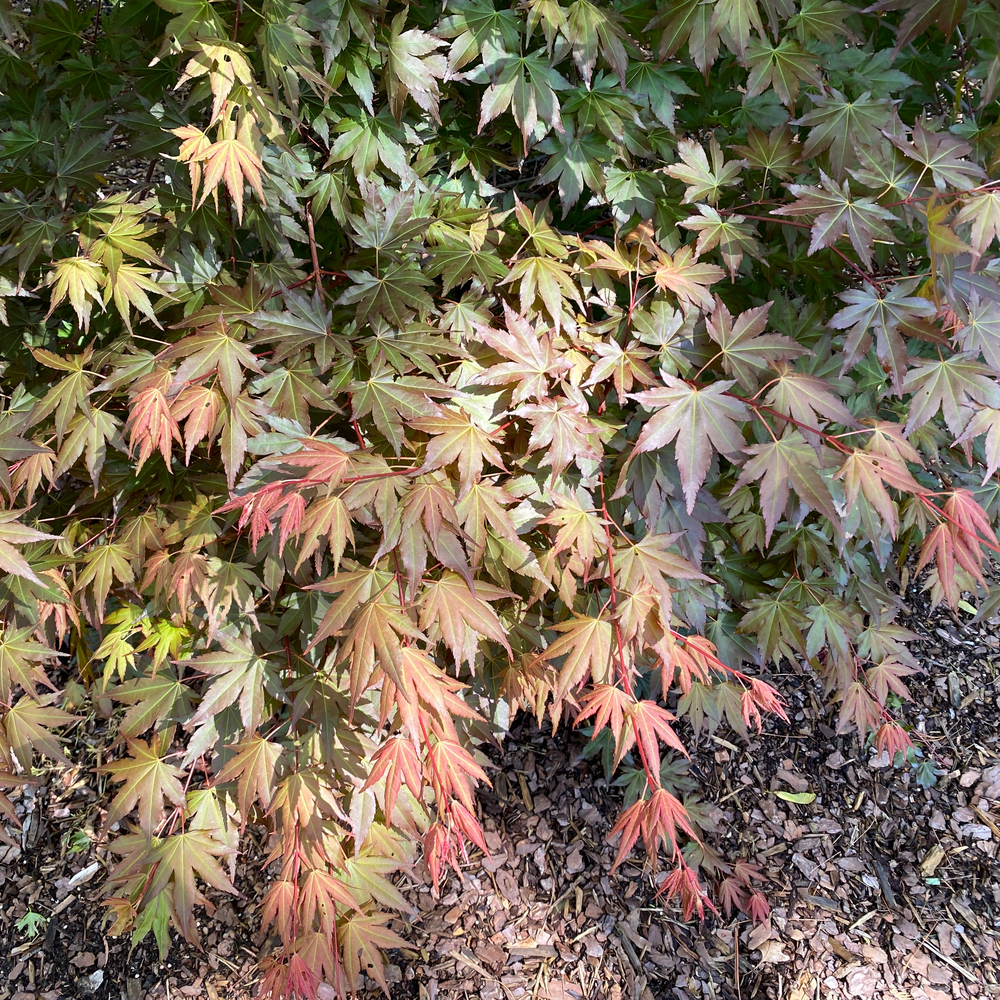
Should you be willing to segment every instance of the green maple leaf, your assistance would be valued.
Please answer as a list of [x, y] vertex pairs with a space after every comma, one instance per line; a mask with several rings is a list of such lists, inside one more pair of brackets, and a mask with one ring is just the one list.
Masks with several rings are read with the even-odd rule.
[[38, 684], [55, 691], [55, 687], [39, 664], [57, 657], [59, 653], [46, 647], [32, 637], [33, 629], [28, 627], [12, 631], [5, 628], [0, 628], [0, 700], [9, 704], [14, 687], [19, 687], [34, 699], [38, 700]]
[[140, 827], [147, 837], [155, 835], [165, 816], [164, 801], [169, 800], [174, 806], [183, 806], [185, 802], [184, 788], [178, 779], [184, 775], [182, 771], [162, 758], [154, 743], [148, 744], [141, 739], [128, 740], [129, 757], [103, 765], [97, 770], [112, 776], [113, 780], [124, 783], [110, 805], [108, 816], [109, 825], [119, 820], [138, 806]]
[[822, 87], [822, 80], [815, 56], [805, 50], [795, 40], [785, 37], [776, 45], [755, 39], [748, 46], [746, 56], [750, 73], [747, 80], [747, 97], [763, 94], [769, 87], [773, 87], [779, 98], [790, 110], [794, 110], [801, 84], [806, 81], [817, 87]]
[[735, 375], [741, 385], [751, 392], [757, 391], [758, 373], [768, 370], [774, 362], [799, 356], [807, 352], [791, 338], [780, 334], [764, 334], [771, 303], [743, 312], [735, 319], [717, 295], [714, 310], [706, 320], [706, 329], [710, 337], [718, 346], [718, 355], [727, 374]]
[[988, 191], [969, 197], [965, 200], [962, 208], [955, 220], [956, 224], [972, 223], [971, 241], [975, 263], [1000, 233], [1000, 191]]
[[747, 145], [734, 145], [734, 150], [752, 167], [785, 179], [791, 176], [791, 169], [798, 158], [798, 151], [787, 125], [781, 124], [766, 133], [752, 127], [748, 131]]
[[405, 99], [409, 94], [423, 111], [428, 112], [435, 121], [439, 121], [438, 111], [440, 96], [438, 81], [449, 73], [447, 59], [434, 51], [445, 44], [444, 40], [419, 29], [404, 30], [408, 10], [404, 9], [394, 17], [386, 46], [386, 60], [383, 79], [386, 85], [390, 106], [397, 121], [401, 119]]
[[429, 277], [442, 277], [442, 294], [447, 294], [454, 286], [463, 284], [471, 279], [475, 279], [488, 289], [492, 288], [495, 283], [509, 274], [508, 270], [497, 253], [495, 246], [489, 243], [480, 248], [470, 246], [466, 243], [449, 242], [432, 249], [430, 262], [425, 269], [425, 274]]
[[172, 920], [187, 940], [197, 942], [199, 938], [194, 907], [205, 900], [196, 887], [196, 876], [215, 889], [237, 895], [236, 889], [216, 858], [234, 856], [236, 851], [213, 837], [206, 831], [197, 830], [174, 834], [156, 842], [148, 858], [154, 866], [149, 884], [144, 895], [148, 899], [154, 899], [169, 886], [173, 892], [170, 898]]
[[809, 159], [824, 151], [828, 151], [831, 172], [837, 181], [843, 178], [845, 169], [857, 160], [857, 148], [876, 144], [880, 136], [880, 130], [887, 125], [892, 105], [887, 99], [874, 99], [869, 91], [852, 101], [835, 88], [830, 88], [830, 96], [809, 95], [815, 107], [791, 124], [809, 126], [810, 130], [800, 152], [800, 159]]
[[964, 352], [939, 360], [918, 359], [907, 374], [902, 387], [904, 392], [913, 392], [905, 431], [907, 435], [933, 418], [940, 411], [952, 435], [958, 436], [965, 426], [967, 413], [972, 402], [996, 408], [1000, 407], [1000, 388], [993, 370], [979, 362], [974, 352]]
[[408, 178], [411, 174], [408, 157], [403, 144], [412, 142], [417, 137], [408, 125], [397, 125], [388, 106], [379, 111], [377, 115], [371, 115], [360, 109], [346, 109], [345, 116], [336, 124], [336, 130], [340, 134], [331, 146], [330, 159], [334, 163], [350, 160], [356, 176], [359, 182], [369, 178], [380, 163], [399, 178]]
[[428, 277], [414, 264], [408, 261], [391, 261], [379, 274], [352, 270], [347, 272], [352, 283], [337, 300], [337, 304], [356, 304], [356, 314], [359, 322], [369, 322], [380, 315], [395, 328], [404, 328], [412, 319], [414, 314], [423, 317], [434, 310], [434, 302], [425, 289], [431, 283]]
[[[541, 49], [525, 56], [504, 53], [499, 71], [494, 67], [490, 84], [483, 95], [480, 109], [479, 130], [510, 108], [523, 136], [526, 150], [529, 137], [533, 134], [539, 119], [559, 131], [562, 127], [558, 91], [569, 89], [570, 84], [553, 66], [546, 51]], [[478, 72], [467, 77], [474, 82], [482, 82]]]
[[58, 695], [48, 695], [38, 700], [23, 694], [4, 716], [3, 723], [7, 743], [20, 765], [27, 770], [32, 766], [32, 749], [54, 760], [69, 765], [70, 761], [61, 750], [58, 738], [49, 730], [80, 720], [79, 716], [72, 715], [50, 704]]
[[115, 579], [125, 586], [134, 583], [135, 575], [131, 562], [132, 554], [121, 542], [112, 542], [93, 547], [87, 556], [85, 568], [77, 577], [76, 592], [80, 593], [88, 586], [92, 587], [93, 608], [98, 621], [103, 620], [105, 604]]
[[216, 780], [220, 783], [236, 780], [239, 809], [245, 823], [249, 816], [252, 802], [257, 801], [265, 812], [270, 806], [275, 782], [284, 750], [281, 745], [254, 734], [235, 745], [236, 755], [230, 758], [216, 776]]
[[429, 396], [447, 397], [455, 394], [448, 386], [434, 380], [418, 376], [397, 376], [391, 369], [383, 368], [374, 372], [367, 381], [350, 383], [346, 388], [351, 394], [353, 416], [357, 421], [371, 414], [377, 428], [393, 446], [396, 454], [400, 454], [403, 446], [403, 423], [421, 417], [439, 416], [442, 412]]
[[133, 738], [164, 721], [183, 720], [190, 712], [193, 693], [189, 686], [180, 682], [172, 666], [160, 668], [154, 675], [129, 680], [111, 690], [110, 695], [114, 700], [131, 706], [120, 723], [120, 731], [126, 738]]
[[819, 462], [815, 450], [796, 429], [786, 433], [781, 439], [762, 444], [748, 446], [745, 450], [752, 457], [744, 464], [735, 488], [759, 480], [760, 507], [765, 523], [765, 544], [769, 544], [778, 522], [788, 506], [790, 484], [802, 503], [827, 517], [835, 526], [840, 522], [829, 487], [819, 473]]
[[803, 0], [798, 11], [791, 16], [786, 23], [788, 28], [795, 31], [799, 41], [803, 44], [813, 38], [820, 40], [832, 45], [840, 38], [846, 37], [853, 40], [854, 34], [845, 22], [848, 17], [856, 13], [856, 8], [839, 0]]
[[674, 95], [693, 96], [694, 92], [680, 77], [667, 66], [658, 65], [650, 61], [643, 61], [630, 65], [626, 81], [628, 91], [641, 99], [652, 114], [671, 131], [674, 131], [675, 115]]
[[685, 139], [678, 140], [678, 154], [682, 162], [665, 167], [666, 173], [687, 185], [682, 203], [706, 201], [714, 205], [718, 200], [724, 188], [735, 184], [745, 164], [744, 160], [731, 160], [726, 163], [722, 149], [714, 135], [710, 141], [711, 165], [702, 145], [696, 141]]
[[824, 649], [829, 648], [840, 661], [848, 661], [860, 635], [863, 619], [859, 608], [833, 599], [827, 599], [808, 609], [806, 614], [811, 623], [806, 640], [805, 656], [812, 658], [816, 656]]
[[24, 557], [15, 546], [30, 544], [37, 541], [58, 539], [60, 536], [42, 532], [21, 523], [18, 519], [26, 511], [15, 509], [13, 510], [0, 510], [0, 570], [18, 576], [23, 577], [35, 583], [42, 582]]
[[339, 925], [338, 938], [341, 943], [344, 972], [348, 982], [353, 985], [358, 983], [361, 972], [378, 982], [388, 997], [390, 993], [384, 972], [384, 962], [379, 948], [399, 948], [407, 946], [405, 941], [384, 925], [386, 916], [381, 913], [368, 916], [352, 915]]
[[996, 303], [980, 299], [978, 293], [974, 292], [969, 297], [968, 314], [963, 324], [954, 334], [955, 338], [966, 352], [980, 354], [995, 374], [1000, 372], [1000, 306]]
[[693, 511], [699, 490], [705, 481], [714, 449], [730, 458], [737, 457], [745, 445], [741, 425], [748, 419], [749, 413], [744, 402], [727, 395], [735, 381], [720, 381], [699, 389], [680, 379], [668, 375], [663, 377], [667, 386], [634, 394], [631, 398], [656, 411], [645, 424], [632, 453], [636, 455], [662, 448], [676, 438], [675, 452], [689, 514]]
[[745, 605], [749, 609], [739, 623], [739, 631], [756, 635], [758, 648], [763, 659], [777, 662], [779, 658], [792, 659], [804, 651], [806, 641], [801, 631], [809, 624], [808, 620], [794, 604], [778, 595], [750, 600]]
[[184, 665], [215, 678], [207, 688], [196, 712], [186, 723], [187, 728], [192, 729], [212, 720], [220, 712], [234, 703], [238, 706], [240, 717], [248, 731], [252, 732], [258, 728], [264, 713], [265, 686], [274, 689], [277, 685], [276, 677], [265, 656], [258, 656], [247, 639], [233, 640], [221, 635], [218, 642], [224, 649], [183, 661]]
[[161, 356], [167, 358], [181, 357], [185, 359], [178, 368], [174, 377], [174, 386], [178, 388], [215, 373], [228, 399], [233, 400], [239, 394], [243, 384], [243, 372], [245, 368], [259, 374], [263, 371], [255, 355], [247, 345], [241, 342], [240, 336], [232, 334], [223, 322], [214, 328], [186, 337], [166, 350]]
[[895, 215], [869, 197], [853, 198], [846, 178], [840, 186], [820, 171], [821, 187], [793, 184], [788, 187], [797, 200], [784, 208], [773, 210], [771, 214], [814, 217], [808, 254], [812, 254], [821, 248], [832, 247], [842, 235], [847, 234], [856, 252], [866, 266], [872, 268], [872, 245], [876, 238], [884, 242], [895, 242], [892, 232], [885, 225], [885, 221], [896, 221]]
[[876, 337], [876, 350], [879, 360], [889, 364], [894, 383], [898, 386], [901, 382], [906, 369], [908, 355], [899, 330], [905, 331], [920, 320], [932, 316], [937, 312], [932, 302], [911, 294], [914, 282], [899, 282], [885, 295], [870, 286], [839, 293], [839, 297], [849, 304], [830, 319], [829, 324], [833, 329], [848, 329], [843, 348], [844, 357], [842, 373], [847, 371], [867, 352], [870, 341], [869, 331], [874, 330]]
[[899, 136], [890, 136], [890, 140], [904, 155], [922, 166], [921, 177], [930, 170], [936, 187], [941, 193], [951, 188], [961, 189], [972, 186], [987, 175], [979, 165], [964, 158], [973, 150], [970, 145], [949, 134], [929, 131], [918, 120], [913, 126], [911, 143]]
[[626, 126], [642, 126], [635, 103], [622, 91], [621, 82], [601, 71], [597, 76], [589, 89], [577, 88], [569, 92], [563, 104], [562, 113], [575, 119], [578, 129], [582, 132], [595, 128], [612, 141], [624, 142], [626, 134]]
[[566, 119], [564, 130], [546, 138], [538, 146], [539, 151], [551, 154], [539, 178], [539, 184], [557, 183], [564, 215], [577, 203], [585, 187], [599, 196], [604, 190], [605, 181], [601, 164], [613, 158], [612, 149], [591, 129], [577, 128], [571, 120]]

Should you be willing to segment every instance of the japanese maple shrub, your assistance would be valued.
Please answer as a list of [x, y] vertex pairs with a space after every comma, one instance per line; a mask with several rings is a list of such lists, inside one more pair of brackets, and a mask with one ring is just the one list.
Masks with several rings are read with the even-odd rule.
[[263, 967], [265, 991], [314, 998], [321, 980], [350, 995], [363, 972], [386, 987], [379, 950], [403, 943], [388, 921], [408, 904], [388, 876], [421, 857], [432, 883], [485, 842], [474, 795], [487, 763], [476, 748], [518, 710], [590, 728], [610, 767], [628, 766], [626, 806], [614, 828], [620, 862], [640, 841], [687, 917], [709, 905], [767, 914], [755, 866], [713, 853], [677, 769], [679, 716], [694, 738], [723, 724], [743, 735], [783, 709], [766, 671], [786, 659], [818, 674], [846, 730], [894, 755], [911, 746], [899, 709], [916, 664], [897, 616], [913, 573], [935, 601], [991, 613], [1000, 600], [988, 577], [1000, 497], [1000, 294], [998, 152], [1000, 12], [995, 2], [891, 0], [869, 7], [836, 0], [446, 0], [445, 4], [362, 1], [38, 0], [25, 15], [2, 2], [0, 57], [0, 782], [15, 787], [42, 757], [65, 762], [67, 728], [96, 711], [105, 780], [116, 790], [102, 823], [101, 850], [114, 854], [106, 901], [111, 931], [169, 946], [170, 928], [194, 941], [203, 885], [230, 892], [245, 827], [267, 825], [270, 881], [259, 915], [282, 942]]

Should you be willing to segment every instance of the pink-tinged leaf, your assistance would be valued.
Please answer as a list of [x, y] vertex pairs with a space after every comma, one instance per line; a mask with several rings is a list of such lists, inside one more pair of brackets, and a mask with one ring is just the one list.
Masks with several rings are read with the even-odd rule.
[[698, 492], [706, 478], [714, 449], [734, 461], [744, 447], [743, 426], [749, 419], [749, 411], [744, 402], [731, 396], [728, 391], [735, 383], [729, 380], [719, 381], [700, 389], [674, 376], [664, 375], [666, 386], [634, 394], [631, 398], [656, 411], [646, 423], [636, 443], [633, 455], [660, 449], [676, 439], [675, 453], [689, 513], [693, 512]]

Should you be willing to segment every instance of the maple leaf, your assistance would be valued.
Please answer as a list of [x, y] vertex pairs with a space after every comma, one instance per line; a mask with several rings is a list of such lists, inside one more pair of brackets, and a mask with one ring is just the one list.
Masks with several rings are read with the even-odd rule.
[[429, 396], [449, 397], [455, 392], [440, 382], [420, 376], [399, 376], [390, 368], [384, 367], [372, 372], [368, 381], [351, 383], [347, 388], [351, 395], [353, 416], [357, 421], [370, 414], [376, 427], [393, 446], [395, 454], [400, 454], [404, 443], [403, 423], [420, 417], [441, 416], [442, 410]]
[[391, 818], [400, 788], [404, 782], [415, 799], [420, 800], [423, 784], [421, 763], [418, 754], [411, 741], [402, 736], [395, 736], [386, 741], [372, 757], [373, 768], [363, 788], [370, 788], [381, 781], [385, 780], [384, 816]]
[[186, 724], [187, 728], [192, 729], [209, 721], [222, 710], [233, 704], [238, 706], [240, 717], [249, 732], [255, 731], [260, 724], [264, 711], [265, 685], [275, 687], [274, 673], [268, 664], [267, 656], [258, 656], [248, 638], [233, 640], [221, 634], [218, 639], [223, 651], [206, 653], [192, 659], [183, 661], [184, 665], [215, 678], [205, 691], [196, 712]]
[[909, 434], [929, 421], [940, 411], [952, 435], [959, 436], [966, 424], [971, 402], [1000, 408], [1000, 387], [992, 370], [977, 360], [975, 352], [963, 352], [942, 360], [918, 359], [907, 374], [903, 384], [903, 392], [913, 392], [905, 433]]
[[192, 168], [192, 194], [195, 198], [200, 187], [202, 193], [197, 203], [200, 208], [211, 194], [218, 211], [218, 186], [224, 182], [235, 207], [238, 221], [243, 222], [244, 186], [248, 182], [261, 202], [267, 204], [262, 185], [264, 170], [262, 161], [254, 150], [250, 130], [250, 117], [244, 115], [238, 129], [228, 116], [219, 123], [219, 138], [210, 143], [202, 133], [195, 135], [188, 125], [172, 131], [184, 140], [177, 160], [199, 166], [197, 174]]
[[[835, 395], [827, 381], [811, 374], [795, 371], [790, 365], [779, 362], [774, 365], [775, 375], [763, 400], [771, 409], [787, 414], [806, 427], [822, 427], [826, 421], [832, 421], [853, 429], [860, 425], [839, 397]], [[801, 431], [807, 439], [816, 437], [808, 431]]]
[[954, 332], [954, 337], [966, 352], [970, 352], [974, 356], [979, 353], [994, 372], [1000, 371], [1000, 305], [983, 299], [975, 291], [969, 297], [967, 317], [962, 325]]
[[168, 370], [153, 373], [138, 381], [133, 388], [133, 400], [126, 426], [126, 432], [130, 434], [132, 447], [138, 442], [139, 451], [136, 469], [140, 470], [155, 449], [159, 451], [167, 468], [171, 466], [172, 445], [174, 441], [181, 442], [182, 438], [179, 426], [170, 406], [167, 393], [173, 383], [173, 374]]
[[44, 283], [52, 288], [47, 319], [62, 302], [68, 299], [84, 332], [88, 331], [94, 304], [105, 307], [101, 290], [106, 280], [105, 270], [98, 262], [85, 257], [72, 257], [53, 262], [51, 271]]
[[499, 643], [512, 656], [503, 625], [487, 601], [510, 597], [509, 593], [482, 581], [476, 581], [472, 587], [457, 573], [445, 570], [439, 580], [426, 582], [421, 594], [420, 627], [432, 640], [437, 632], [451, 651], [457, 663], [468, 662], [472, 667], [479, 647], [478, 637], [483, 636]]
[[476, 332], [488, 345], [510, 361], [493, 365], [473, 378], [473, 383], [491, 385], [517, 383], [511, 399], [515, 405], [533, 397], [543, 401], [548, 395], [548, 380], [570, 370], [571, 364], [569, 360], [556, 354], [550, 333], [537, 334], [528, 321], [505, 306], [506, 331], [499, 331], [477, 325]]
[[747, 612], [738, 624], [741, 632], [756, 634], [758, 649], [763, 659], [776, 661], [780, 656], [791, 660], [797, 652], [804, 652], [805, 640], [802, 631], [808, 621], [795, 605], [778, 594], [762, 598], [756, 598], [746, 603]]
[[216, 780], [220, 783], [236, 780], [239, 809], [244, 826], [248, 821], [252, 802], [256, 799], [262, 810], [267, 811], [271, 804], [273, 790], [284, 751], [281, 745], [254, 734], [248, 739], [234, 745], [236, 754], [228, 760], [216, 776]]
[[540, 464], [552, 468], [551, 482], [555, 481], [573, 461], [581, 468], [580, 461], [600, 462], [601, 454], [594, 445], [598, 432], [597, 428], [588, 417], [589, 408], [582, 398], [577, 399], [559, 397], [540, 400], [538, 404], [524, 404], [513, 411], [515, 415], [525, 417], [532, 423], [532, 431], [528, 444], [529, 453], [544, 448], [548, 449]]
[[644, 360], [654, 356], [654, 352], [640, 346], [639, 341], [631, 340], [624, 349], [614, 340], [606, 342], [594, 344], [594, 351], [600, 359], [595, 364], [587, 381], [583, 383], [584, 387], [598, 384], [609, 377], [613, 378], [615, 389], [620, 399], [624, 399], [626, 393], [631, 392], [635, 380], [646, 386], [655, 381], [655, 377]]
[[182, 720], [190, 713], [192, 696], [191, 688], [179, 680], [173, 668], [168, 666], [158, 670], [154, 675], [131, 679], [113, 688], [110, 692], [112, 699], [131, 706], [118, 726], [121, 734], [127, 738], [133, 738], [164, 721]]
[[970, 491], [963, 489], [952, 490], [943, 508], [944, 521], [927, 534], [921, 550], [917, 573], [933, 560], [936, 564], [938, 581], [941, 591], [951, 607], [957, 607], [961, 596], [956, 570], [958, 566], [983, 586], [987, 586], [982, 567], [983, 557], [981, 543], [992, 545], [995, 537], [989, 518]]
[[900, 282], [886, 294], [868, 286], [839, 293], [839, 297], [848, 304], [830, 319], [829, 324], [834, 329], [850, 329], [844, 340], [842, 373], [850, 370], [867, 351], [870, 344], [869, 330], [874, 329], [876, 336], [876, 353], [881, 363], [888, 364], [895, 386], [900, 387], [909, 361], [906, 346], [899, 331], [909, 332], [920, 320], [934, 315], [936, 310], [932, 302], [911, 294], [912, 283]]
[[898, 523], [895, 507], [884, 485], [886, 483], [898, 490], [916, 493], [922, 492], [922, 488], [913, 477], [901, 459], [855, 449], [833, 477], [844, 480], [845, 492], [845, 510], [850, 511], [854, 506], [861, 492], [889, 528], [891, 536], [895, 537]]
[[710, 337], [718, 346], [723, 368], [727, 374], [733, 374], [743, 386], [754, 392], [757, 387], [757, 373], [767, 369], [771, 363], [800, 355], [805, 352], [792, 338], [778, 334], [764, 334], [771, 303], [741, 313], [735, 320], [721, 299], [716, 295], [714, 309], [706, 319], [706, 329]]
[[700, 204], [695, 206], [699, 214], [680, 221], [679, 225], [699, 233], [695, 251], [698, 256], [718, 247], [731, 278], [735, 280], [736, 273], [745, 253], [757, 259], [762, 258], [763, 248], [757, 239], [755, 231], [742, 214], [728, 214], [723, 218], [715, 208]]
[[766, 41], [752, 40], [747, 47], [747, 64], [750, 70], [746, 87], [747, 95], [751, 97], [763, 93], [772, 86], [781, 101], [790, 111], [794, 111], [801, 83], [808, 82], [817, 87], [822, 87], [822, 79], [815, 57], [793, 39], [784, 38], [775, 46]]
[[747, 164], [744, 160], [732, 160], [725, 163], [723, 150], [714, 136], [710, 139], [711, 165], [702, 145], [694, 140], [682, 139], [678, 141], [678, 154], [682, 163], [664, 167], [666, 173], [687, 185], [682, 203], [706, 201], [713, 206], [717, 203], [723, 188], [734, 185], [739, 177], [741, 169]]
[[955, 440], [955, 444], [969, 444], [985, 433], [984, 449], [986, 462], [983, 484], [987, 482], [1000, 465], [1000, 410], [988, 407], [976, 410], [961, 434]]
[[438, 806], [439, 812], [443, 812], [446, 804], [452, 797], [456, 798], [470, 811], [475, 809], [471, 779], [490, 784], [484, 771], [466, 749], [453, 740], [438, 740], [429, 747], [425, 764], [425, 773], [430, 779]]
[[87, 557], [85, 568], [77, 577], [75, 591], [80, 594], [89, 585], [92, 591], [94, 615], [99, 623], [103, 620], [107, 598], [115, 579], [124, 585], [132, 584], [136, 578], [131, 562], [131, 553], [121, 542], [111, 542], [106, 544], [92, 547]]
[[243, 370], [248, 369], [260, 374], [263, 370], [256, 357], [247, 345], [241, 342], [242, 333], [232, 334], [220, 317], [213, 326], [185, 338], [163, 351], [159, 357], [167, 359], [181, 356], [185, 359], [174, 374], [172, 386], [175, 390], [215, 373], [228, 400], [233, 402], [240, 393], [243, 383]]
[[672, 714], [649, 699], [631, 703], [625, 710], [626, 718], [630, 725], [647, 773], [657, 781], [660, 773], [660, 761], [659, 740], [687, 757], [688, 754], [683, 744], [670, 725], [677, 718]]
[[39, 541], [58, 539], [60, 536], [42, 532], [21, 523], [18, 518], [27, 511], [15, 509], [0, 510], [0, 570], [41, 584], [41, 581], [22, 554], [14, 546], [29, 544]]
[[614, 568], [619, 587], [626, 592], [636, 593], [644, 582], [656, 592], [667, 609], [670, 605], [671, 591], [666, 579], [713, 581], [689, 561], [670, 549], [683, 533], [659, 534], [650, 531], [637, 543], [617, 547], [614, 556]]
[[735, 381], [719, 381], [700, 389], [674, 376], [664, 375], [665, 387], [647, 390], [630, 397], [646, 406], [657, 411], [645, 424], [633, 450], [633, 456], [662, 448], [676, 438], [675, 452], [689, 514], [693, 512], [698, 492], [707, 477], [713, 449], [729, 457], [738, 455], [744, 445], [740, 424], [748, 418], [748, 410], [744, 402], [727, 395]]
[[427, 446], [422, 471], [429, 471], [457, 462], [463, 492], [482, 475], [484, 460], [488, 461], [497, 468], [504, 470], [504, 463], [501, 455], [491, 440], [491, 434], [495, 428], [487, 430], [475, 424], [467, 413], [442, 407], [440, 416], [418, 417], [408, 422], [409, 426], [434, 436]]
[[[353, 706], [369, 684], [376, 664], [392, 679], [396, 686], [406, 690], [400, 674], [402, 650], [401, 637], [422, 638], [421, 634], [398, 605], [386, 600], [369, 600], [361, 606], [344, 640], [340, 653], [341, 660], [348, 660], [351, 680], [351, 700]], [[314, 639], [313, 646], [326, 637], [322, 627]]]
[[[828, 151], [831, 172], [836, 180], [842, 180], [846, 168], [856, 161], [858, 148], [876, 145], [881, 129], [887, 125], [892, 104], [887, 100], [872, 97], [871, 91], [864, 92], [855, 100], [850, 100], [840, 90], [830, 87], [830, 96], [808, 94], [815, 108], [790, 124], [811, 127], [800, 153], [800, 159], [809, 159], [824, 151]], [[837, 197], [836, 190], [828, 192]]]
[[[562, 129], [558, 91], [569, 89], [570, 84], [552, 65], [543, 48], [526, 55], [503, 54], [501, 65], [493, 68], [489, 75], [490, 85], [482, 95], [478, 128], [481, 133], [485, 125], [509, 109], [521, 131], [527, 152], [529, 137], [533, 134], [540, 118], [558, 131]], [[480, 72], [476, 71], [466, 79], [480, 81]], [[481, 74], [485, 77], [485, 65]]]
[[901, 698], [911, 701], [912, 697], [902, 678], [922, 672], [916, 669], [889, 657], [878, 663], [865, 668], [865, 681], [880, 705], [885, 705], [890, 691]]
[[672, 292], [684, 310], [694, 306], [709, 312], [712, 306], [712, 298], [708, 290], [712, 284], [722, 279], [724, 271], [716, 265], [697, 262], [697, 254], [691, 246], [682, 246], [671, 256], [661, 252], [654, 270], [654, 280], [658, 288]]
[[444, 40], [420, 29], [403, 30], [407, 17], [405, 9], [393, 18], [386, 48], [386, 61], [383, 80], [385, 84], [390, 107], [397, 122], [401, 120], [406, 97], [410, 95], [422, 110], [429, 113], [434, 121], [440, 121], [438, 110], [440, 93], [437, 80], [448, 75], [448, 63], [445, 56], [434, 51], [445, 44]]
[[407, 943], [383, 924], [387, 918], [384, 914], [374, 914], [369, 916], [351, 915], [339, 924], [338, 931], [345, 975], [352, 988], [356, 988], [361, 972], [379, 983], [388, 998], [390, 994], [384, 971], [384, 963], [379, 948], [394, 949], [407, 947]]
[[572, 619], [552, 626], [561, 635], [533, 660], [536, 664], [543, 661], [550, 662], [565, 657], [560, 669], [555, 699], [559, 704], [572, 689], [582, 686], [589, 674], [595, 684], [607, 683], [611, 679], [612, 663], [613, 625], [604, 618], [579, 615]]
[[633, 703], [634, 699], [619, 687], [608, 684], [596, 684], [591, 690], [585, 693], [580, 702], [581, 706], [573, 725], [578, 726], [592, 716], [594, 717], [592, 740], [598, 739], [605, 726], [609, 727], [615, 741], [614, 761], [616, 766], [627, 751], [627, 745], [623, 739], [626, 719], [625, 712]]
[[188, 941], [198, 942], [199, 938], [194, 907], [205, 900], [196, 887], [196, 876], [218, 891], [239, 894], [216, 858], [233, 856], [235, 851], [203, 831], [190, 831], [173, 834], [155, 844], [150, 854], [153, 870], [144, 896], [148, 899], [155, 898], [169, 886], [173, 890], [170, 898], [173, 922]]
[[794, 488], [799, 500], [810, 508], [823, 514], [836, 526], [839, 520], [829, 487], [819, 472], [820, 465], [815, 451], [797, 430], [791, 430], [780, 439], [769, 443], [749, 446], [745, 450], [752, 457], [745, 463], [734, 489], [760, 479], [760, 506], [765, 522], [765, 544], [769, 544], [779, 519], [786, 512], [789, 496], [789, 485]]
[[6, 712], [3, 718], [6, 743], [22, 768], [29, 769], [32, 764], [32, 749], [60, 763], [71, 763], [60, 748], [59, 739], [49, 730], [80, 720], [80, 716], [70, 714], [52, 704], [57, 695], [53, 694], [36, 699], [24, 694]]
[[110, 806], [107, 821], [108, 826], [121, 819], [138, 806], [140, 828], [148, 836], [153, 836], [163, 823], [165, 812], [164, 801], [169, 800], [174, 806], [183, 806], [185, 802], [184, 788], [178, 779], [184, 775], [182, 771], [162, 758], [154, 743], [148, 744], [141, 739], [127, 740], [130, 757], [103, 765], [97, 770], [110, 775], [116, 782], [124, 782], [124, 787], [119, 790]]
[[874, 240], [890, 243], [894, 241], [892, 233], [883, 223], [896, 220], [894, 214], [869, 197], [853, 198], [847, 178], [839, 185], [821, 171], [819, 187], [795, 184], [789, 185], [789, 191], [798, 199], [790, 205], [773, 210], [771, 214], [815, 217], [811, 229], [811, 240], [808, 251], [810, 255], [820, 249], [833, 246], [842, 235], [847, 234], [856, 252], [866, 267], [872, 267], [871, 247]]
[[902, 754], [905, 761], [909, 750], [913, 749], [914, 745], [912, 740], [904, 728], [897, 723], [885, 722], [877, 729], [875, 736], [875, 744], [878, 754], [887, 753], [889, 760], [896, 762], [896, 754]]
[[27, 626], [16, 630], [0, 629], [0, 700], [9, 705], [14, 687], [19, 687], [34, 699], [38, 700], [38, 684], [42, 685], [55, 692], [55, 687], [39, 663], [58, 657], [59, 653], [48, 648], [32, 638], [33, 627]]
[[944, 192], [951, 187], [962, 189], [987, 176], [981, 167], [965, 158], [973, 149], [970, 145], [950, 134], [930, 131], [918, 120], [912, 128], [912, 139], [909, 143], [900, 135], [889, 135], [890, 140], [903, 154], [922, 166], [921, 177], [930, 170], [937, 190]]
[[869, 732], [878, 729], [881, 717], [880, 707], [863, 682], [853, 681], [848, 686], [842, 700], [838, 723], [836, 729], [838, 733], [844, 733], [854, 725], [862, 739], [866, 739]]
[[956, 225], [971, 223], [971, 241], [973, 257], [973, 267], [1000, 232], [1000, 191], [992, 190], [964, 197], [963, 206], [955, 220]]

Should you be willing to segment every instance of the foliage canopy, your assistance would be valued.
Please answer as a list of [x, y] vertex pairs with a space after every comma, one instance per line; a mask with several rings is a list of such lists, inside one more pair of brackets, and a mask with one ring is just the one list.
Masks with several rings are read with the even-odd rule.
[[717, 856], [704, 841], [703, 816], [678, 773], [678, 716], [697, 734], [725, 725], [744, 735], [782, 704], [763, 676], [781, 658], [808, 663], [839, 708], [839, 724], [895, 754], [911, 744], [895, 714], [916, 665], [897, 617], [913, 551], [934, 602], [977, 600], [984, 615], [1000, 602], [985, 573], [1000, 508], [1000, 211], [999, 6], [993, 1], [891, 0], [865, 8], [842, 0], [395, 1], [40, 0], [24, 15], [0, 5], [0, 735], [0, 782], [16, 782], [41, 756], [65, 761], [61, 737], [89, 704], [107, 719], [104, 772], [117, 789], [104, 825], [118, 862], [108, 881], [111, 930], [169, 945], [169, 927], [194, 940], [201, 884], [233, 892], [234, 860], [247, 823], [268, 824], [276, 873], [260, 909], [282, 941], [263, 971], [274, 994], [313, 997], [322, 979], [349, 995], [363, 973], [385, 986], [379, 950], [401, 944], [388, 916], [408, 906], [388, 877], [421, 851], [432, 880], [484, 841], [473, 790], [488, 779], [478, 744], [495, 736], [514, 710], [589, 726], [610, 770], [625, 762], [619, 861], [638, 843], [669, 860], [663, 891], [689, 915], [712, 903], [767, 914], [754, 865]]

